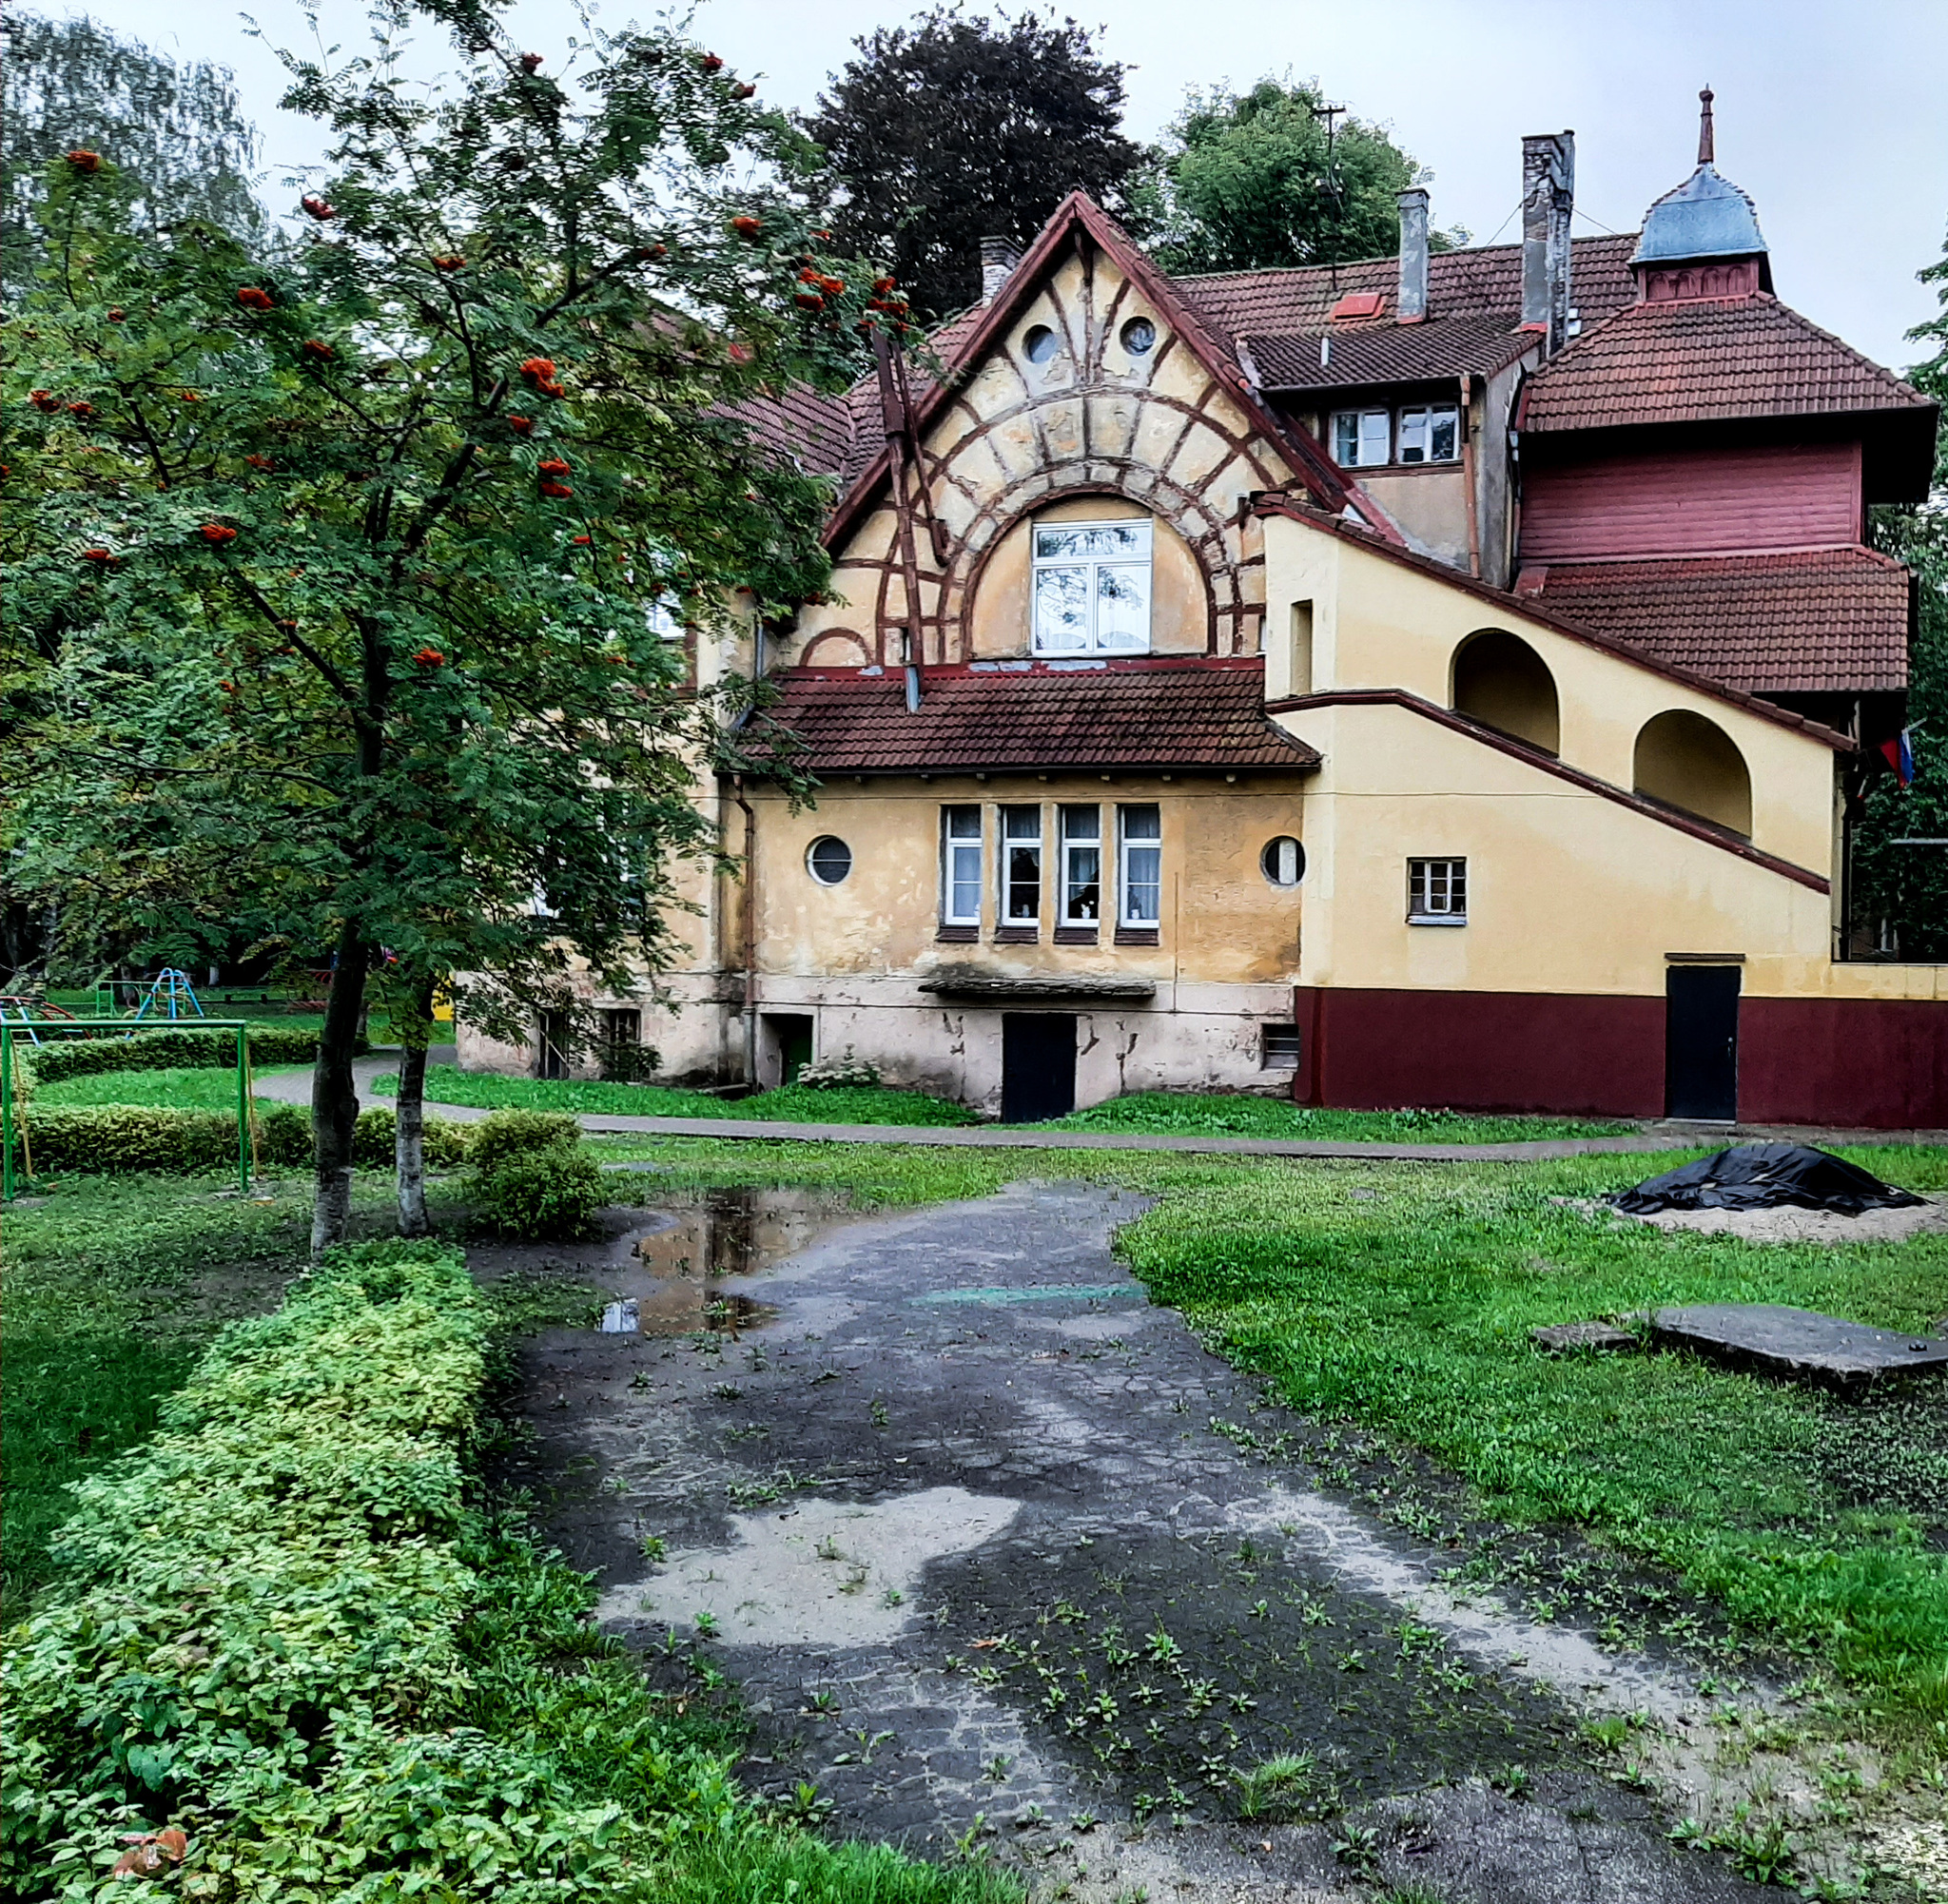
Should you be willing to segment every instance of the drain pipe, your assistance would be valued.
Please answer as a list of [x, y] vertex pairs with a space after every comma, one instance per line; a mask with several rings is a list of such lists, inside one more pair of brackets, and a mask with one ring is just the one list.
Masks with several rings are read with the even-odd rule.
[[[1471, 406], [1473, 377], [1465, 372], [1460, 379], [1460, 406], [1458, 419], [1461, 441], [1471, 576], [1478, 581], [1482, 573], [1476, 463]], [[1484, 418], [1486, 421], [1487, 405], [1484, 401]]]
[[733, 776], [733, 798], [744, 818], [741, 926], [744, 973], [744, 1066], [747, 1084], [754, 1091], [757, 1085], [757, 1002], [755, 995], [756, 940], [755, 936], [756, 822], [754, 809], [745, 795], [743, 774]]

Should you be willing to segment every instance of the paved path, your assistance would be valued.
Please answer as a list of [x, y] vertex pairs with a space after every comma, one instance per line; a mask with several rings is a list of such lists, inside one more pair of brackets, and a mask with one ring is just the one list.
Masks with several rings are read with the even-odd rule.
[[[514, 1446], [513, 1467], [572, 1563], [598, 1575], [602, 1624], [643, 1651], [653, 1682], [681, 1697], [706, 1660], [739, 1685], [754, 1728], [742, 1775], [772, 1795], [814, 1782], [847, 1835], [892, 1838], [938, 1855], [963, 1836], [1035, 1877], [1037, 1897], [1316, 1904], [1373, 1895], [1334, 1849], [1341, 1804], [1371, 1839], [1380, 1882], [1418, 1880], [1455, 1904], [1724, 1904], [1764, 1897], [1714, 1858], [1672, 1849], [1644, 1798], [1593, 1775], [1573, 1736], [1584, 1711], [1647, 1712], [1673, 1737], [1717, 1739], [1696, 1682], [1442, 1583], [1457, 1551], [1420, 1544], [1364, 1506], [1412, 1494], [1432, 1532], [1447, 1512], [1416, 1472], [1390, 1467], [1331, 1487], [1316, 1467], [1361, 1455], [1278, 1407], [1146, 1295], [1109, 1246], [1148, 1199], [1093, 1184], [1064, 1183], [859, 1221], [804, 1191], [674, 1199], [668, 1211], [611, 1211], [605, 1239], [587, 1246], [485, 1246], [471, 1253], [477, 1274], [563, 1274], [610, 1297], [604, 1330], [552, 1331], [524, 1352], [524, 1405], [535, 1438]], [[1238, 1819], [1238, 1775], [1289, 1754], [1284, 1817]], [[1710, 1818], [1735, 1799], [1714, 1766], [1677, 1804]], [[1532, 1796], [1510, 1798], [1490, 1784], [1512, 1760], [1530, 1768]]]
[[[1948, 1144], [1948, 1130], [1877, 1132], [1786, 1126], [1700, 1126], [1663, 1120], [1624, 1136], [1477, 1144], [1345, 1142], [1131, 1133], [1061, 1132], [998, 1125], [949, 1127], [809, 1123], [739, 1118], [683, 1118], [580, 1113], [575, 1121], [589, 1135], [700, 1137], [727, 1140], [1069, 1151], [1128, 1151], [1322, 1159], [1350, 1158], [1387, 1161], [1544, 1161], [1586, 1155], [1651, 1153], [1759, 1139], [1817, 1144]], [[363, 1102], [384, 1105], [372, 1088], [375, 1078], [398, 1071], [399, 1053], [385, 1050], [356, 1061], [355, 1079]], [[261, 1078], [257, 1095], [281, 1101], [309, 1103], [311, 1083], [308, 1070]], [[488, 1111], [428, 1101], [428, 1113], [459, 1123], [480, 1120]], [[453, 1062], [453, 1047], [435, 1047], [433, 1062]]]

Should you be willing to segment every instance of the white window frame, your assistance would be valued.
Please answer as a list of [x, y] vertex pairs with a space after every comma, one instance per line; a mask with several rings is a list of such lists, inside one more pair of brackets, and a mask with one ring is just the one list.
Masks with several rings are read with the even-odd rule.
[[[1043, 854], [1045, 825], [1042, 807], [1038, 805], [1004, 805], [1000, 807], [997, 834], [997, 928], [1040, 927], [1045, 867]], [[1012, 879], [1013, 856], [1018, 852], [1032, 852], [1035, 870], [1032, 885]], [[1033, 909], [1023, 915], [1014, 911], [1012, 901], [1018, 885], [1031, 893]], [[1024, 822], [1032, 822], [1033, 833], [1012, 830]]]
[[944, 924], [979, 927], [981, 922], [981, 905], [984, 884], [984, 809], [977, 804], [944, 805], [941, 809], [941, 920]]
[[[1396, 459], [1404, 466], [1446, 465], [1458, 462], [1461, 457], [1460, 414], [1458, 405], [1450, 401], [1402, 405], [1396, 416]], [[1432, 455], [1434, 429], [1439, 420], [1445, 418], [1451, 428], [1451, 454], [1442, 457]]]
[[[1393, 414], [1387, 407], [1362, 406], [1332, 412], [1329, 427], [1329, 437], [1334, 461], [1344, 468], [1377, 467], [1393, 460]], [[1351, 419], [1354, 425], [1351, 437], [1351, 455], [1343, 453], [1341, 422]], [[1376, 446], [1380, 454], [1372, 454]]]
[[[1059, 923], [1065, 926], [1098, 928], [1101, 923], [1102, 882], [1102, 851], [1101, 810], [1100, 806], [1065, 805], [1060, 808], [1060, 865]], [[1086, 886], [1093, 883], [1096, 893], [1096, 911], [1086, 915], [1072, 911], [1072, 900], [1079, 886]], [[1093, 856], [1094, 881], [1079, 880], [1075, 870], [1080, 861]], [[1071, 830], [1084, 815], [1094, 815], [1094, 831], [1084, 836]]]
[[[1162, 839], [1159, 805], [1154, 802], [1118, 806], [1118, 927], [1144, 931], [1160, 931], [1162, 875]], [[1140, 916], [1134, 908], [1140, 889], [1151, 893], [1153, 912]], [[1140, 858], [1151, 858], [1155, 878], [1140, 881], [1135, 877]], [[1155, 832], [1133, 832], [1133, 826], [1148, 826], [1154, 823]]]
[[[1150, 652], [1154, 600], [1154, 525], [1148, 516], [1092, 521], [1031, 523], [1029, 527], [1031, 562], [1029, 598], [1032, 651], [1038, 655], [1065, 656]], [[1087, 624], [1083, 645], [1062, 648], [1044, 640], [1040, 610], [1040, 576], [1055, 570], [1087, 570]], [[1101, 612], [1103, 571], [1140, 568], [1143, 571], [1144, 602], [1140, 643], [1133, 644], [1104, 639]], [[1106, 530], [1140, 534], [1142, 554], [1119, 557], [1040, 554], [1041, 538], [1043, 533], [1101, 531]]]
[[1420, 925], [1465, 926], [1468, 922], [1468, 894], [1467, 859], [1461, 856], [1411, 857], [1408, 861], [1408, 923]]

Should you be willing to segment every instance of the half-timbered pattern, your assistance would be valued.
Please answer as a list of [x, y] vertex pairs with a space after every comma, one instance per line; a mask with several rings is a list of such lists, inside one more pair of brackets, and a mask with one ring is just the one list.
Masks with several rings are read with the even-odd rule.
[[[653, 1042], [672, 1077], [769, 1085], [849, 1048], [883, 1073], [1025, 1120], [1143, 1087], [1279, 1091], [1315, 1103], [1456, 1105], [1891, 1125], [1948, 1122], [1948, 989], [1941, 968], [1858, 959], [1843, 931], [1847, 812], [1900, 723], [1912, 611], [1907, 574], [1866, 544], [1866, 506], [1924, 494], [1938, 416], [1926, 398], [1781, 303], [1752, 203], [1715, 169], [1707, 97], [1698, 167], [1630, 236], [1570, 240], [1574, 148], [1568, 134], [1525, 141], [1522, 243], [1431, 256], [1426, 193], [1402, 194], [1400, 256], [1338, 267], [1169, 280], [1086, 198], [1067, 201], [1023, 257], [994, 246], [983, 302], [838, 398], [788, 389], [745, 413], [750, 428], [833, 485], [831, 589], [789, 620], [697, 653], [698, 681], [759, 670], [779, 691], [750, 739], [795, 751], [820, 778], [816, 805], [795, 808], [761, 774], [701, 788], [743, 873], [699, 886], [689, 958], [636, 998], [599, 1001], [618, 1042]], [[468, 1041], [462, 1061], [531, 1068], [534, 1052]]]

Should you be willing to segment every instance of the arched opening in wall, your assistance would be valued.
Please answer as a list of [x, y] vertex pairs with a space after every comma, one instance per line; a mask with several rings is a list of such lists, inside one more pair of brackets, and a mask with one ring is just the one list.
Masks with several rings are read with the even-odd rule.
[[1560, 724], [1558, 696], [1552, 675], [1544, 660], [1526, 641], [1503, 630], [1485, 630], [1469, 636], [1456, 651], [1453, 663], [1451, 705], [1455, 710], [1552, 755], [1559, 752]]
[[1633, 782], [1637, 794], [1711, 822], [1743, 837], [1750, 837], [1752, 809], [1749, 771], [1734, 741], [1713, 722], [1690, 710], [1671, 709], [1653, 717], [1641, 730], [1635, 745]]

